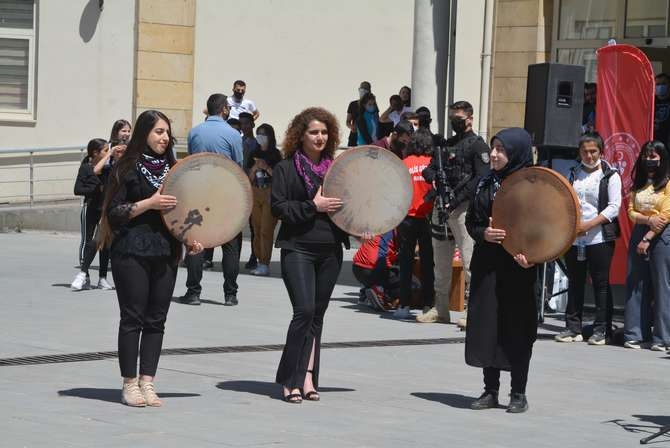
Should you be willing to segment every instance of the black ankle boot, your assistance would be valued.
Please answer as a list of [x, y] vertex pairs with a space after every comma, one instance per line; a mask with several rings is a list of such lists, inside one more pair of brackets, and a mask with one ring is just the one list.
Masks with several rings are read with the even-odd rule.
[[510, 401], [506, 412], [511, 413], [522, 413], [527, 411], [529, 406], [528, 405], [527, 399], [525, 394], [517, 393], [511, 393], [510, 396]]
[[470, 407], [474, 410], [480, 410], [494, 408], [498, 407], [498, 391], [485, 390], [483, 394], [476, 400], [471, 403]]

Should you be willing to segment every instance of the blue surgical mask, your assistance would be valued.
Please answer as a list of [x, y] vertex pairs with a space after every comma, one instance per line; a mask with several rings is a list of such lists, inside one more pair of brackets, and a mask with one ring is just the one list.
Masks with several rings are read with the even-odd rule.
[[656, 95], [660, 97], [664, 97], [668, 95], [668, 85], [657, 85], [655, 88]]
[[369, 106], [366, 106], [366, 111], [372, 113], [374, 113], [376, 110], [375, 106], [371, 105], [367, 105]]

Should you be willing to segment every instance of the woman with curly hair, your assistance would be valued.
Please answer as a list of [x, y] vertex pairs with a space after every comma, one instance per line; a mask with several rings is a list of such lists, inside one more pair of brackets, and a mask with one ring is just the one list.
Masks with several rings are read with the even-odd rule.
[[338, 198], [323, 197], [321, 187], [325, 174], [333, 162], [334, 153], [339, 143], [339, 128], [336, 118], [325, 109], [312, 107], [305, 110], [294, 117], [287, 129], [283, 145], [285, 158], [274, 167], [271, 190], [271, 207], [273, 215], [282, 221], [275, 245], [281, 249], [281, 271], [293, 308], [293, 316], [288, 330], [286, 342], [276, 376], [276, 382], [282, 385], [284, 400], [290, 403], [301, 403], [303, 399], [317, 402], [320, 398], [317, 391], [319, 374], [320, 344], [324, 316], [342, 264], [342, 245], [349, 246], [348, 236], [331, 221], [327, 213], [335, 211], [341, 207], [342, 201]]

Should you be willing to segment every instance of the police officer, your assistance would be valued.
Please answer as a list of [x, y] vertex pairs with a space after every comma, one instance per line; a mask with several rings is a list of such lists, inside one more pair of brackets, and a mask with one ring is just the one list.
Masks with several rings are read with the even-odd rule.
[[[425, 180], [435, 185], [439, 168], [438, 163], [437, 151], [441, 151], [443, 167], [445, 173], [446, 187], [451, 193], [448, 199], [447, 211], [448, 215], [447, 224], [454, 237], [440, 241], [434, 238], [434, 245], [440, 245], [439, 250], [435, 247], [436, 299], [436, 307], [417, 317], [417, 321], [426, 323], [449, 321], [448, 306], [448, 296], [451, 284], [452, 263], [455, 247], [460, 249], [465, 276], [466, 292], [469, 291], [470, 274], [469, 267], [474, 244], [465, 227], [465, 214], [474, 195], [479, 178], [488, 173], [490, 148], [482, 138], [473, 132], [473, 107], [468, 101], [459, 101], [449, 106], [449, 119], [454, 135], [445, 141], [437, 136], [434, 140], [437, 146], [430, 164], [422, 173]], [[417, 110], [421, 122], [425, 122], [425, 117]]]

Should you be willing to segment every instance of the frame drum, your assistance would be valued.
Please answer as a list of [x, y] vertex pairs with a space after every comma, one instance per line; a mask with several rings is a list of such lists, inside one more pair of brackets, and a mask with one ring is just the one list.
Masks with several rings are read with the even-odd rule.
[[506, 230], [506, 235], [502, 243], [505, 250], [512, 255], [523, 253], [530, 263], [540, 263], [556, 259], [567, 251], [576, 239], [581, 216], [579, 200], [570, 183], [558, 173], [550, 169], [541, 167], [530, 167], [519, 170], [506, 178], [497, 192], [493, 203], [492, 218], [494, 228]]
[[175, 208], [162, 212], [163, 221], [170, 232], [181, 242], [199, 241], [206, 248], [216, 247], [230, 241], [241, 231], [248, 221], [252, 207], [252, 192], [249, 180], [243, 170], [234, 162], [225, 156], [213, 153], [199, 153], [184, 158], [172, 167], [163, 183], [163, 194], [176, 196], [178, 202]]
[[324, 178], [323, 185], [323, 196], [343, 199], [343, 206], [337, 211], [329, 214], [332, 221], [347, 233], [356, 236], [361, 236], [366, 232], [376, 235], [382, 234], [396, 227], [405, 218], [411, 204], [413, 189], [408, 169], [396, 155], [386, 149], [374, 146], [359, 146], [345, 151], [337, 157]]

